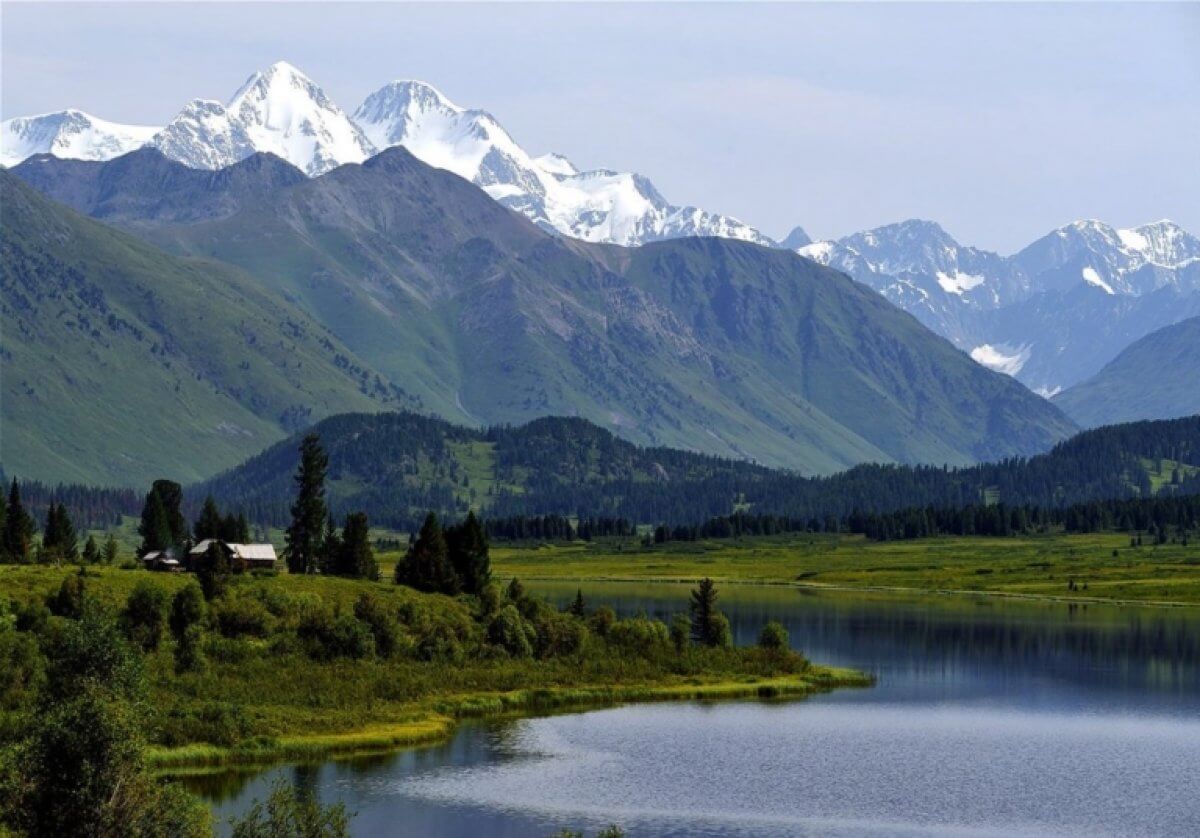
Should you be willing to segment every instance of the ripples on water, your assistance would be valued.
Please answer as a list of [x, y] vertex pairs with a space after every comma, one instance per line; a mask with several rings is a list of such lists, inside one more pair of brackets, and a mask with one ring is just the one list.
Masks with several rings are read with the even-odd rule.
[[[876, 689], [839, 692], [802, 702], [647, 705], [465, 728], [448, 746], [368, 762], [282, 770], [359, 813], [353, 826], [359, 835], [546, 836], [565, 826], [594, 829], [615, 821], [635, 835], [1200, 835], [1200, 621], [1188, 612], [961, 600], [905, 601], [872, 598], [804, 596], [794, 591], [726, 591], [724, 605], [740, 642], [750, 642], [766, 618], [787, 623], [794, 643], [817, 660], [859, 666], [880, 676]], [[663, 588], [651, 596], [626, 586], [603, 586], [604, 599], [624, 612], [666, 616], [683, 606], [685, 589]], [[248, 780], [227, 778], [219, 813], [240, 811], [268, 787], [265, 775]], [[553, 587], [546, 592], [565, 601], [575, 590]], [[602, 586], [594, 585], [591, 599], [598, 604]]]

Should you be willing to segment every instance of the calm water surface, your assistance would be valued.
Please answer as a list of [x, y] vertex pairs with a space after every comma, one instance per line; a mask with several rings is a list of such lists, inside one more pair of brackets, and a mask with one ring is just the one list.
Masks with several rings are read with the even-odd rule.
[[[224, 775], [192, 781], [221, 818], [241, 812], [280, 775], [316, 790], [322, 800], [346, 802], [357, 835], [547, 836], [564, 827], [593, 830], [615, 821], [631, 835], [708, 836], [827, 835], [1200, 835], [1200, 614], [1194, 611], [1044, 604], [956, 598], [916, 600], [725, 586], [721, 599], [740, 643], [751, 643], [767, 618], [786, 624], [794, 645], [818, 661], [853, 666], [878, 675], [875, 689], [845, 690], [799, 702], [643, 705], [503, 723], [467, 725], [444, 746], [377, 759], [280, 768], [255, 775]], [[687, 586], [588, 584], [589, 602], [664, 618], [685, 608]], [[563, 603], [573, 597], [575, 586], [542, 585], [538, 590]]]

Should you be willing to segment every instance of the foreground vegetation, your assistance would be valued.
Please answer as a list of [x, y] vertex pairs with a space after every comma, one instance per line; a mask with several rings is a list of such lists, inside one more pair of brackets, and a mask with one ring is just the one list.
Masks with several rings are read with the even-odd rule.
[[[60, 672], [80, 673], [85, 709], [94, 716], [117, 699], [93, 696], [88, 667], [108, 665], [113, 653], [91, 650], [64, 657], [63, 638], [119, 637], [118, 657], [133, 657], [139, 686], [117, 702], [120, 724], [105, 731], [144, 745], [122, 758], [130, 765], [162, 768], [306, 758], [432, 742], [449, 736], [458, 718], [637, 700], [798, 695], [842, 685], [866, 684], [862, 675], [814, 666], [788, 648], [774, 626], [755, 648], [733, 649], [712, 588], [699, 587], [697, 607], [668, 624], [644, 618], [617, 619], [609, 608], [590, 609], [583, 596], [562, 612], [525, 593], [520, 583], [489, 584], [477, 595], [427, 594], [391, 582], [290, 574], [232, 574], [209, 600], [193, 576], [100, 566], [0, 565], [0, 739], [4, 744], [10, 784], [27, 788], [38, 773], [30, 767], [31, 732], [61, 716]], [[109, 779], [123, 775], [108, 764], [100, 772]], [[178, 816], [186, 822], [190, 810], [181, 803]], [[147, 790], [151, 808], [164, 805]]]
[[522, 579], [688, 581], [708, 576], [723, 583], [789, 584], [816, 587], [942, 593], [946, 592], [1174, 604], [1200, 604], [1200, 543], [1170, 538], [1160, 545], [1143, 536], [1116, 533], [1048, 534], [1007, 537], [947, 537], [878, 543], [862, 536], [805, 534], [645, 544], [641, 539], [609, 540], [590, 543], [505, 545], [492, 548], [493, 567], [498, 575], [519, 575]]

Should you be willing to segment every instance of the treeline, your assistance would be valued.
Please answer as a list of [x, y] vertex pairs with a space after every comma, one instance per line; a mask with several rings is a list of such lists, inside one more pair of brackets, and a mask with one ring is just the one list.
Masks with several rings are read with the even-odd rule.
[[[45, 520], [51, 503], [64, 504], [76, 525], [83, 529], [103, 529], [119, 524], [122, 516], [134, 516], [138, 514], [141, 499], [137, 490], [130, 488], [97, 487], [75, 484], [62, 484], [50, 485], [35, 480], [19, 480], [21, 492], [27, 511], [39, 520]], [[0, 468], [0, 485], [8, 485], [11, 481]]]
[[[688, 524], [728, 515], [738, 508], [805, 521], [922, 508], [955, 509], [999, 503], [1053, 509], [1097, 499], [1143, 497], [1154, 491], [1146, 464], [1179, 463], [1165, 475], [1166, 493], [1200, 494], [1200, 417], [1123, 425], [1085, 432], [1036, 457], [960, 468], [937, 466], [863, 465], [831, 477], [811, 478], [746, 462], [676, 450], [638, 447], [582, 419], [550, 417], [518, 427], [498, 427], [479, 432], [413, 413], [336, 416], [315, 426], [330, 457], [329, 508], [337, 514], [360, 509], [381, 525], [414, 532], [431, 509], [447, 520], [461, 519], [472, 507], [490, 519], [570, 518], [623, 520], [643, 524]], [[251, 521], [280, 526], [290, 519], [291, 476], [297, 463], [294, 440], [274, 446], [240, 467], [189, 491], [195, 503], [209, 492], [223, 505], [244, 510]], [[486, 485], [479, 476], [479, 460], [492, 461]], [[464, 463], [476, 460], [470, 475]]]

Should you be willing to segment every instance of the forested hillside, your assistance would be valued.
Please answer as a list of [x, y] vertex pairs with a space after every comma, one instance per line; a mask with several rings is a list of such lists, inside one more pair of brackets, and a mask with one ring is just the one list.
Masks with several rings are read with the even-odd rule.
[[[454, 517], [473, 507], [492, 518], [522, 515], [560, 515], [626, 518], [637, 523], [692, 523], [738, 511], [806, 518], [843, 517], [853, 512], [883, 512], [917, 506], [957, 507], [1002, 502], [1055, 508], [1102, 498], [1144, 497], [1162, 491], [1177, 493], [1200, 491], [1200, 417], [1116, 426], [1082, 433], [1040, 456], [960, 469], [865, 464], [833, 477], [813, 479], [748, 463], [666, 448], [641, 448], [581, 419], [546, 418], [521, 426], [476, 430], [409, 413], [334, 416], [314, 426], [330, 456], [330, 497], [334, 510], [364, 509], [375, 523], [413, 528], [427, 508]], [[297, 457], [297, 437], [278, 444], [231, 471], [189, 490], [194, 502], [211, 491], [224, 508], [244, 509], [252, 521], [285, 522]]]

